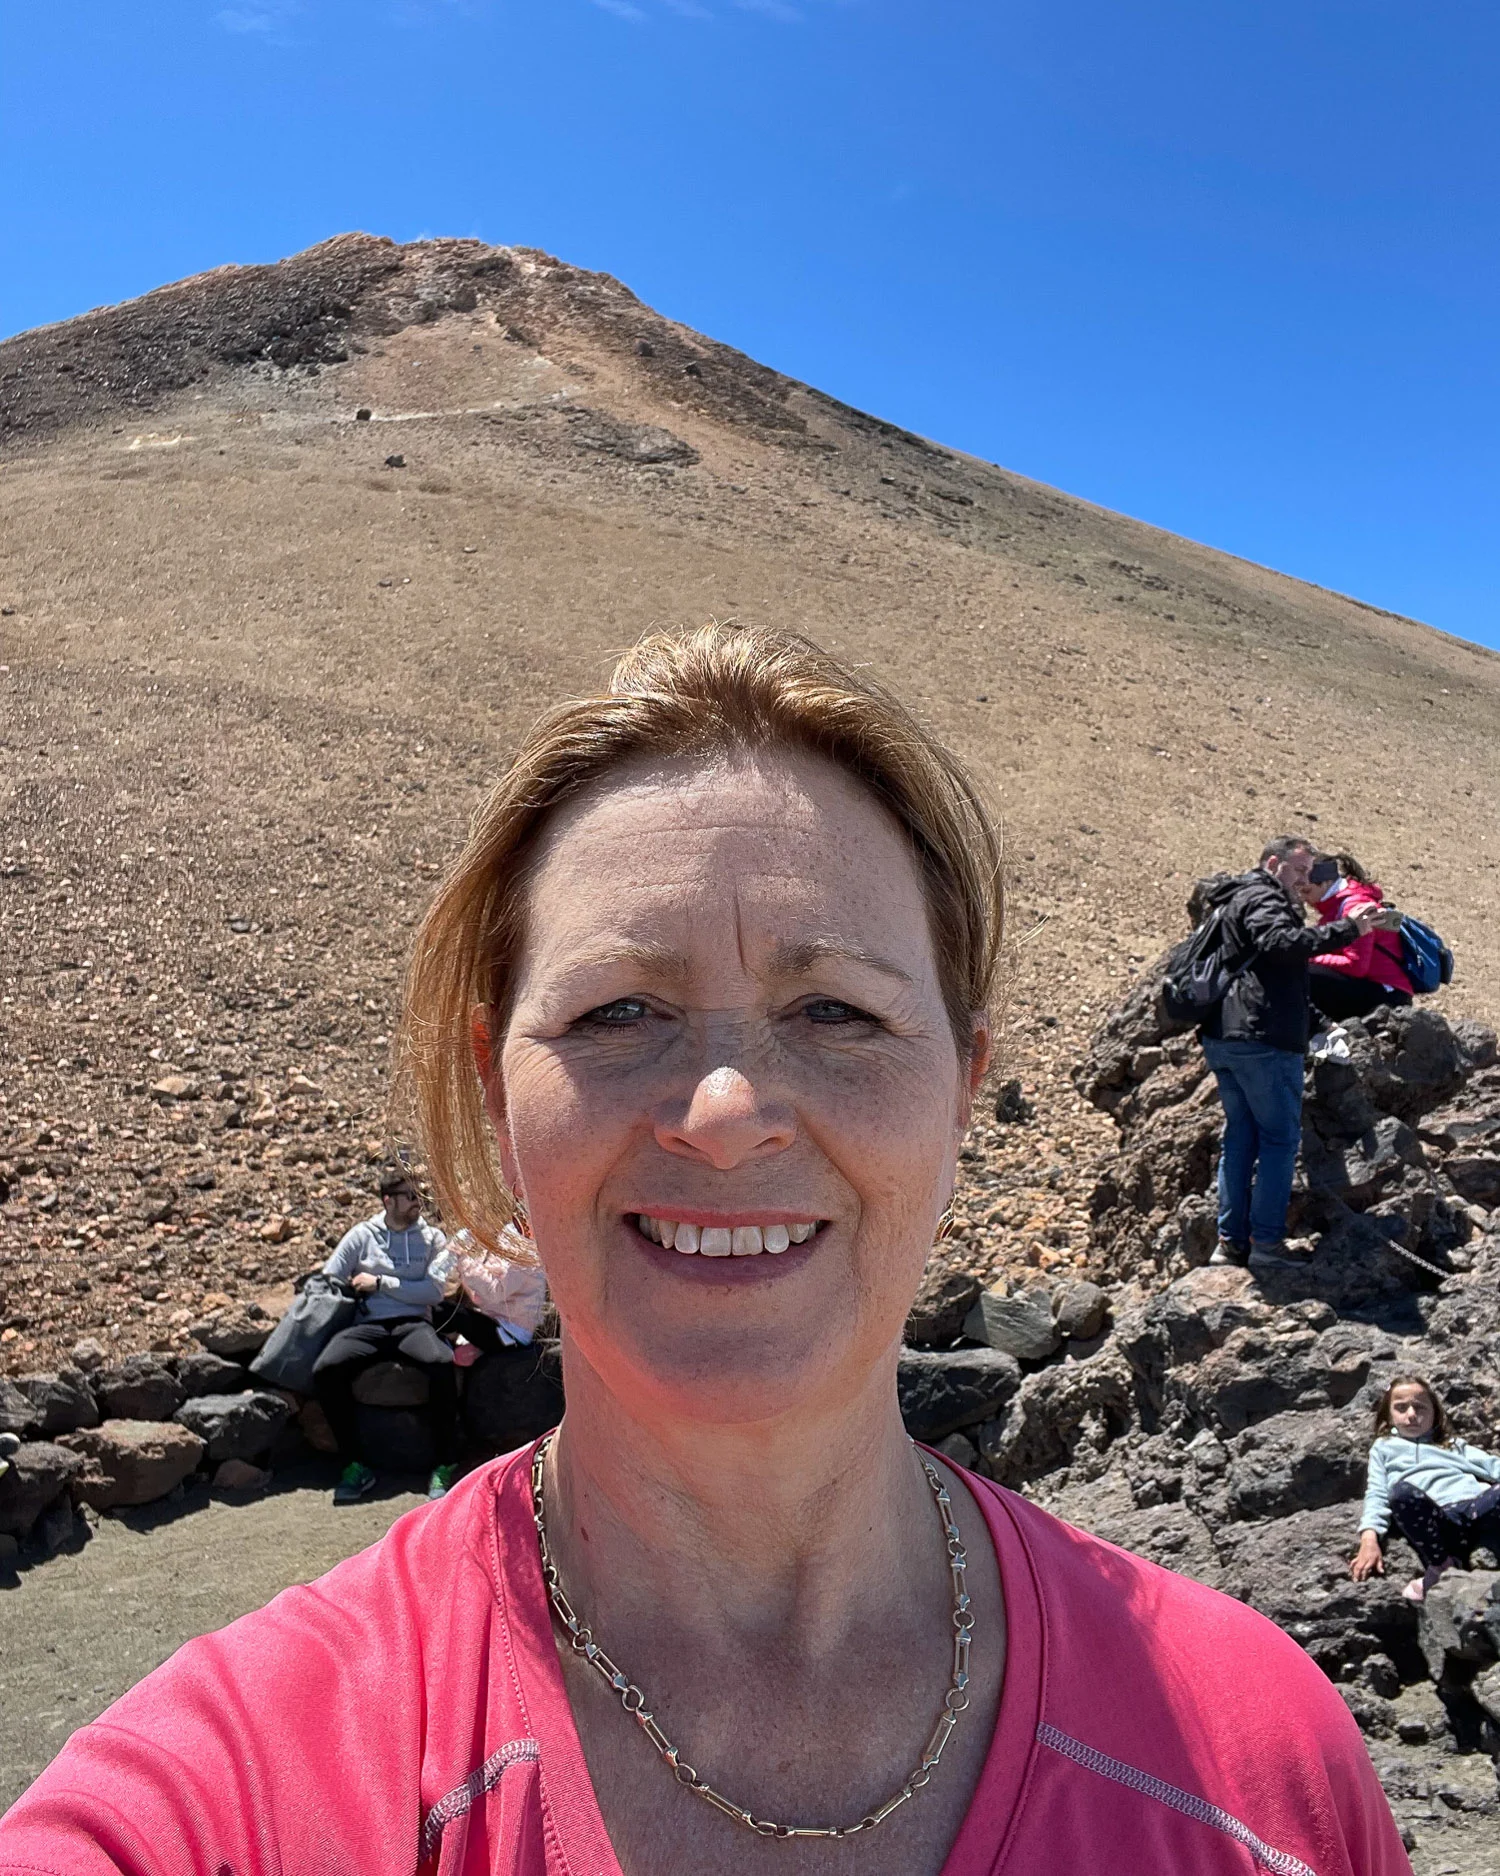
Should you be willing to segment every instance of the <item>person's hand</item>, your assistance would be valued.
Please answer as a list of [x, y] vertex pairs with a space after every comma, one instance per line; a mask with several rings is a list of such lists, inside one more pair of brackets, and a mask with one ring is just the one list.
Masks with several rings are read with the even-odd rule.
[[1359, 1548], [1350, 1566], [1350, 1573], [1355, 1582], [1362, 1582], [1373, 1574], [1384, 1574], [1385, 1564], [1378, 1536], [1372, 1530], [1361, 1533]]
[[1401, 928], [1402, 920], [1402, 913], [1394, 907], [1381, 907], [1376, 922], [1376, 928], [1389, 931], [1397, 931]]
[[350, 1279], [350, 1286], [356, 1295], [363, 1296], [371, 1294], [377, 1290], [379, 1286], [377, 1276], [367, 1271], [359, 1271]]
[[[1367, 902], [1354, 908], [1349, 917], [1355, 925], [1360, 936], [1376, 929], [1394, 929], [1387, 921], [1388, 916], [1385, 908]], [[1399, 924], [1399, 914], [1395, 914], [1395, 918]]]

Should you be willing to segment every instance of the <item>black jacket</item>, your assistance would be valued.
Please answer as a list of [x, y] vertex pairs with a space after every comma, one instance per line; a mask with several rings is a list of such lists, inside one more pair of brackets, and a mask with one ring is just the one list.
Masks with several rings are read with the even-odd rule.
[[1320, 926], [1306, 926], [1301, 902], [1269, 872], [1258, 868], [1232, 881], [1224, 890], [1224, 955], [1232, 966], [1248, 956], [1249, 961], [1201, 1032], [1214, 1039], [1255, 1041], [1298, 1054], [1305, 1052], [1311, 1030], [1307, 966], [1320, 953], [1341, 949], [1353, 942], [1358, 932], [1352, 920], [1344, 919]]

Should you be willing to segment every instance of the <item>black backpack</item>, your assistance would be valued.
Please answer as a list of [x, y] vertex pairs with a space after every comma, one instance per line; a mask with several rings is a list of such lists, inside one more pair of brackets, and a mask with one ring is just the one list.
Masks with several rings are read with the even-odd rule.
[[1237, 880], [1228, 880], [1211, 895], [1209, 909], [1190, 935], [1170, 952], [1160, 991], [1161, 1007], [1168, 1020], [1181, 1027], [1200, 1025], [1207, 1021], [1254, 956], [1253, 948], [1237, 959], [1227, 950], [1226, 916]]

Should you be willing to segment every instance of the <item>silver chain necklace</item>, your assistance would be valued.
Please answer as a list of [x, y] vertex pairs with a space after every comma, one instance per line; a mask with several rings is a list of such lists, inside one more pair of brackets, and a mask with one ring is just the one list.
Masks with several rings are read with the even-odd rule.
[[588, 1663], [615, 1692], [680, 1783], [729, 1818], [763, 1836], [781, 1839], [844, 1839], [880, 1825], [929, 1782], [961, 1713], [969, 1707], [969, 1652], [974, 1619], [965, 1583], [966, 1553], [951, 1512], [952, 1500], [935, 1467], [923, 1453], [917, 1455], [934, 1495], [944, 1531], [952, 1578], [954, 1645], [952, 1673], [940, 1716], [916, 1768], [891, 1798], [853, 1824], [834, 1826], [793, 1826], [762, 1819], [723, 1796], [702, 1779], [658, 1726], [639, 1687], [614, 1663], [576, 1613], [563, 1590], [548, 1541], [545, 1518], [543, 1467], [553, 1436], [550, 1432], [537, 1446], [531, 1470], [531, 1493], [542, 1567], [552, 1607], [566, 1632], [571, 1649]]

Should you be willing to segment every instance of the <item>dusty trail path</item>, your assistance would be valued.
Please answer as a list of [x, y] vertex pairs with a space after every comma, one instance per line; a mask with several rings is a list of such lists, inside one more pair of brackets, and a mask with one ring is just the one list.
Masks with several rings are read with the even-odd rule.
[[360, 1505], [335, 1509], [321, 1468], [289, 1470], [266, 1497], [234, 1504], [197, 1490], [188, 1516], [179, 1503], [103, 1518], [83, 1547], [0, 1583], [0, 1812], [10, 1805], [58, 1752], [74, 1729], [90, 1720], [192, 1637], [214, 1630], [263, 1605], [288, 1585], [314, 1579], [346, 1557], [379, 1539], [396, 1518], [423, 1500], [395, 1484]]

